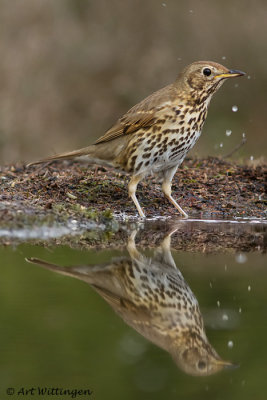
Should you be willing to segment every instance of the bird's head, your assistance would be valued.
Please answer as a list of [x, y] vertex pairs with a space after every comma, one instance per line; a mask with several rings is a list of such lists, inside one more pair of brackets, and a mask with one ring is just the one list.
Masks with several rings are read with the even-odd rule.
[[197, 376], [206, 376], [214, 374], [226, 368], [236, 368], [236, 365], [229, 361], [225, 361], [221, 359], [212, 346], [203, 337], [199, 340], [197, 342], [182, 346], [177, 347], [171, 351], [172, 356], [179, 367], [186, 373], [190, 375]]
[[237, 70], [229, 69], [220, 64], [214, 62], [208, 61], [198, 61], [200, 62], [195, 62], [187, 66], [179, 75], [176, 82], [179, 84], [181, 84], [186, 91], [193, 92], [199, 95], [212, 95], [223, 83], [226, 79], [245, 75], [245, 73], [241, 71]]

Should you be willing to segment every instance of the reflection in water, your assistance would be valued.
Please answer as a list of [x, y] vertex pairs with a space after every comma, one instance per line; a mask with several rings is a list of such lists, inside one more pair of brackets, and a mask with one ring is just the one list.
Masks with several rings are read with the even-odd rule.
[[233, 364], [222, 360], [208, 341], [204, 329], [203, 320], [197, 300], [175, 264], [170, 251], [170, 243], [172, 232], [166, 236], [161, 245], [154, 253], [153, 257], [146, 257], [138, 251], [135, 245], [135, 238], [136, 232], [133, 232], [128, 242], [127, 247], [130, 257], [112, 259], [108, 264], [86, 266], [62, 267], [34, 258], [28, 259], [27, 261], [41, 265], [46, 268], [65, 275], [71, 276], [84, 281], [89, 284], [107, 301], [117, 314], [121, 316], [124, 321], [149, 340], [170, 353], [179, 367], [188, 374], [195, 375], [209, 375], [215, 373]]

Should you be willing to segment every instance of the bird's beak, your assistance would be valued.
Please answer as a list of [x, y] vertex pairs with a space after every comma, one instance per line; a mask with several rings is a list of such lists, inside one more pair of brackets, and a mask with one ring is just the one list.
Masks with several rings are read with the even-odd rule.
[[247, 73], [237, 70], [229, 70], [228, 72], [216, 75], [215, 76], [214, 78], [229, 78], [234, 77], [243, 76]]
[[228, 369], [235, 369], [239, 367], [239, 365], [237, 364], [235, 364], [229, 361], [220, 360], [216, 360], [215, 364], [223, 368]]

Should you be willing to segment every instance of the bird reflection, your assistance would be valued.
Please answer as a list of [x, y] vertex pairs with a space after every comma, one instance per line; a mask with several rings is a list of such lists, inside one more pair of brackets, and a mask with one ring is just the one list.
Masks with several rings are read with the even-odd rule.
[[136, 232], [132, 233], [128, 241], [127, 249], [130, 257], [112, 259], [109, 263], [98, 265], [85, 265], [69, 267], [62, 267], [34, 258], [26, 259], [32, 263], [38, 264], [50, 270], [82, 280], [91, 285], [107, 302], [124, 321], [147, 339], [170, 353], [178, 366], [185, 372], [191, 375], [205, 376], [213, 374], [225, 368], [234, 365], [230, 362], [223, 361], [209, 342], [205, 333], [203, 321], [197, 300], [181, 273], [177, 268], [170, 251], [170, 243], [173, 230], [165, 237], [160, 246], [154, 253], [152, 257], [148, 257], [140, 253], [136, 248], [135, 241]]

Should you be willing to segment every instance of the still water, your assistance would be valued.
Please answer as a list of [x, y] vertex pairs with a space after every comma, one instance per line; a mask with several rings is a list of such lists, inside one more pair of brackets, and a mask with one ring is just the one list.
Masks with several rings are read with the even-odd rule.
[[[7, 388], [13, 388], [17, 398], [71, 398], [71, 394], [59, 395], [38, 395], [38, 388], [57, 388], [72, 390], [92, 390], [92, 394], [77, 394], [75, 398], [119, 399], [196, 399], [266, 399], [267, 383], [266, 377], [267, 371], [267, 287], [266, 226], [263, 222], [249, 227], [249, 242], [261, 239], [262, 245], [252, 249], [241, 240], [242, 248], [229, 249], [229, 239], [227, 251], [209, 252], [171, 250], [172, 244], [180, 233], [175, 227], [162, 234], [155, 248], [143, 248], [138, 242], [144, 228], [128, 227], [124, 248], [99, 250], [77, 249], [62, 245], [52, 246], [30, 244], [26, 242], [13, 246], [0, 247], [1, 266], [0, 295], [1, 346], [0, 369], [0, 398], [7, 398]], [[222, 243], [229, 235], [228, 229], [220, 227]], [[245, 223], [237, 234], [245, 237]], [[190, 232], [194, 233], [194, 222], [190, 222]], [[23, 391], [33, 388], [27, 397]], [[153, 243], [153, 230], [148, 233]]]

